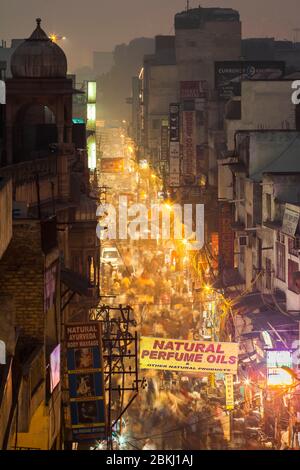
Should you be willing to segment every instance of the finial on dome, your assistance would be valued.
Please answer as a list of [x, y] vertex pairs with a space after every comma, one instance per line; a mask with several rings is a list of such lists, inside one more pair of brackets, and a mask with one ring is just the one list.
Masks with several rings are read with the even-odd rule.
[[37, 27], [40, 28], [41, 20], [42, 22], [41, 18], [38, 18], [36, 19]]

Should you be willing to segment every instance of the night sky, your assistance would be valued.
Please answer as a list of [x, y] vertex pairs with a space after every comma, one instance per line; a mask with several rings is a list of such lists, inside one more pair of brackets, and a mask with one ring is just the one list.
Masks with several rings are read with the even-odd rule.
[[[40, 16], [43, 20], [42, 27], [49, 33], [54, 32], [68, 37], [63, 45], [68, 57], [70, 71], [80, 66], [91, 65], [93, 50], [108, 51], [112, 50], [116, 44], [127, 42], [136, 37], [152, 37], [157, 34], [171, 34], [173, 30], [173, 19], [176, 12], [181, 11], [185, 8], [186, 0], [0, 0], [0, 38], [8, 41], [12, 38], [19, 38], [26, 37], [34, 30], [35, 18]], [[300, 26], [300, 0], [201, 0], [201, 7], [210, 6], [231, 7], [239, 10], [243, 24], [243, 37], [256, 36], [263, 37], [267, 36], [283, 39], [293, 39], [294, 35], [293, 29]], [[190, 0], [190, 7], [199, 6], [200, 0]], [[300, 31], [298, 37], [300, 42]]]

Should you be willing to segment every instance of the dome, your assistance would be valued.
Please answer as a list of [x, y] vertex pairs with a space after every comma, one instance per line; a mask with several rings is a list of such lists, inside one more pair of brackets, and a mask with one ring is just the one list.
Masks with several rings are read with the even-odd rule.
[[67, 59], [62, 49], [50, 39], [40, 26], [41, 19], [36, 19], [37, 26], [31, 36], [19, 45], [13, 54], [11, 60], [11, 71], [14, 78], [65, 78], [67, 73]]

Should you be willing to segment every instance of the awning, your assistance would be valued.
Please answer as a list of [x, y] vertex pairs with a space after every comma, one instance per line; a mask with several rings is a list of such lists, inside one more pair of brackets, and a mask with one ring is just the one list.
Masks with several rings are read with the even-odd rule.
[[253, 331], [272, 331], [272, 327], [276, 330], [280, 331], [281, 330], [286, 332], [289, 331], [298, 331], [298, 323], [297, 319], [287, 315], [285, 315], [278, 311], [268, 310], [264, 312], [254, 313], [250, 313], [246, 315], [252, 322], [253, 327]]
[[245, 282], [239, 272], [237, 268], [231, 269], [227, 269], [225, 268], [222, 273], [218, 278], [212, 286], [216, 289], [220, 289], [230, 287], [243, 285]]
[[278, 291], [272, 295], [268, 294], [263, 294], [259, 292], [253, 292], [233, 300], [233, 308], [237, 310], [241, 309], [245, 313], [252, 313], [255, 311], [260, 311], [264, 312], [268, 310], [272, 310], [272, 309], [276, 310], [275, 301], [279, 304], [284, 308], [283, 304], [285, 300], [284, 294]]
[[85, 296], [89, 296], [89, 292], [88, 291], [89, 287], [89, 283], [88, 279], [75, 272], [71, 270], [66, 268], [62, 268], [61, 271], [61, 282], [67, 286], [70, 290], [81, 295]]

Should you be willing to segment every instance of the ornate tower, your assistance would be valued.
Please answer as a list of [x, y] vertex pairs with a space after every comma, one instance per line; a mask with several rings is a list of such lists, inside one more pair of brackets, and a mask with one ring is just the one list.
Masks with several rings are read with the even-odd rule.
[[45, 157], [53, 151], [53, 144], [72, 143], [72, 97], [73, 91], [72, 80], [67, 78], [67, 60], [65, 54], [59, 46], [50, 40], [46, 33], [41, 28], [41, 19], [36, 19], [37, 26], [29, 38], [24, 41], [15, 51], [11, 60], [11, 69], [13, 78], [7, 80], [6, 129], [6, 146], [7, 152], [5, 165], [9, 165], [28, 160]]

